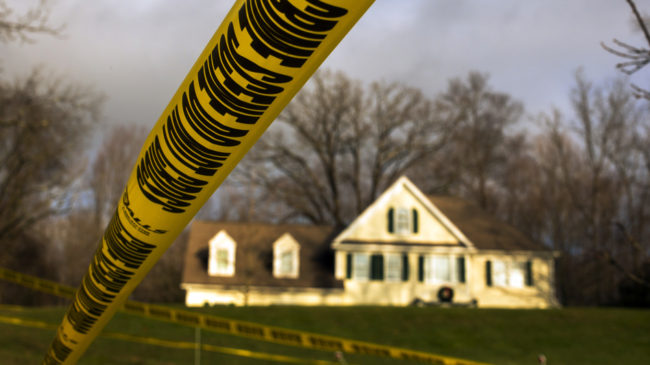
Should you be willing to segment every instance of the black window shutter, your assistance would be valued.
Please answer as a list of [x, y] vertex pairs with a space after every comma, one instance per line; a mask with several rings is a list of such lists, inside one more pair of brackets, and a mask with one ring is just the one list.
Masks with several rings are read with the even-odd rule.
[[388, 211], [388, 232], [390, 233], [394, 233], [394, 208], [390, 207]]
[[418, 281], [423, 282], [424, 280], [424, 256], [420, 255], [418, 258]]
[[371, 256], [371, 266], [370, 279], [373, 280], [383, 280], [384, 278], [384, 268], [383, 255], [379, 254], [376, 254]]
[[416, 209], [412, 209], [413, 227], [413, 233], [418, 233], [419, 229], [418, 223], [419, 225], [418, 218], [418, 212]]
[[346, 278], [349, 279], [352, 277], [352, 255], [351, 253], [347, 253], [346, 258]]
[[408, 281], [409, 279], [409, 265], [408, 256], [407, 254], [403, 254], [402, 257], [402, 281]]
[[465, 269], [465, 257], [462, 256], [457, 258], [458, 282], [459, 281], [460, 283], [464, 283], [466, 282]]
[[526, 285], [529, 286], [533, 286], [533, 277], [532, 264], [532, 260], [531, 262], [530, 260], [526, 262]]
[[489, 260], [487, 261], [486, 262], [486, 267], [485, 265], [486, 270], [486, 274], [485, 272], [486, 278], [486, 282], [487, 286], [492, 286], [492, 272], [491, 261]]

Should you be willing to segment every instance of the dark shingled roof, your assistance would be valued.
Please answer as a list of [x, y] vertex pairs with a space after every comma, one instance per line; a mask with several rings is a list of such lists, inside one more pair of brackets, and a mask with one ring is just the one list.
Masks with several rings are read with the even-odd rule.
[[497, 219], [474, 204], [465, 200], [458, 198], [446, 196], [427, 196], [431, 201], [475, 246], [479, 250], [531, 251], [551, 251], [548, 247], [533, 241], [521, 232], [513, 227]]
[[[189, 240], [184, 265], [182, 282], [190, 284], [206, 284], [239, 286], [243, 285], [273, 287], [316, 288], [342, 288], [342, 282], [334, 279], [334, 257], [330, 245], [335, 233], [333, 227], [289, 224], [273, 224], [242, 222], [214, 222], [196, 221], [191, 225]], [[209, 254], [209, 241], [223, 229], [236, 241], [235, 273], [234, 277], [209, 276], [207, 270]], [[274, 278], [273, 273], [273, 243], [285, 233], [289, 233], [300, 245], [299, 277], [295, 279], [285, 278]]]

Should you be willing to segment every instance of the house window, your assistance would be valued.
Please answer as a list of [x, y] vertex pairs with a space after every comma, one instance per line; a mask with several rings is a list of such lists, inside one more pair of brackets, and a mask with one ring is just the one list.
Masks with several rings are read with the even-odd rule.
[[403, 260], [402, 255], [398, 254], [386, 254], [386, 281], [394, 282], [402, 280], [403, 274], [403, 267], [402, 269]]
[[396, 211], [396, 226], [395, 233], [400, 234], [408, 234], [410, 231], [410, 224], [409, 213], [408, 209], [402, 208], [398, 208]]
[[532, 285], [532, 266], [530, 261], [525, 262], [519, 261], [494, 260], [486, 262], [486, 279], [488, 286], [508, 287], [517, 288], [521, 288]]
[[288, 233], [286, 233], [276, 240], [273, 245], [273, 273], [274, 277], [283, 278], [297, 278], [299, 275], [299, 256], [300, 244]]
[[352, 254], [347, 254], [352, 258], [347, 261], [352, 262], [351, 275], [350, 275], [353, 280], [364, 281], [370, 280], [377, 281], [384, 281], [384, 258], [382, 254], [376, 254], [370, 255], [366, 253], [354, 253]]
[[419, 281], [424, 282], [428, 284], [463, 283], [465, 282], [465, 260], [463, 256], [458, 257], [449, 255], [425, 255], [419, 257]]
[[387, 222], [388, 233], [395, 233], [401, 235], [412, 233], [418, 233], [419, 227], [418, 211], [415, 209], [410, 210], [402, 207], [396, 209], [391, 207], [388, 211]]
[[222, 273], [227, 272], [228, 268], [229, 260], [229, 250], [225, 248], [217, 248], [216, 251], [216, 271]]
[[280, 274], [288, 274], [292, 272], [293, 270], [293, 252], [290, 251], [286, 251], [281, 254], [280, 259], [280, 269], [279, 267]]
[[368, 280], [370, 276], [370, 255], [363, 253], [353, 253], [352, 279], [357, 280]]
[[225, 231], [221, 231], [211, 239], [209, 243], [209, 251], [208, 274], [212, 276], [234, 276], [235, 272], [235, 254], [236, 244], [233, 238], [228, 235]]

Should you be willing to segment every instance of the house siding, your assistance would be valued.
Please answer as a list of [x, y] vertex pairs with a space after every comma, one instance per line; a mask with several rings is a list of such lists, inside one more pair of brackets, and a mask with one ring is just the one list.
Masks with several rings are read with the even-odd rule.
[[[403, 306], [419, 302], [439, 303], [438, 293], [442, 287], [449, 287], [454, 290], [453, 303], [460, 304], [507, 308], [547, 308], [557, 306], [555, 293], [553, 252], [527, 238], [520, 232], [465, 201], [451, 197], [426, 197], [408, 179], [401, 177], [344, 230], [335, 237], [332, 228], [290, 225], [278, 226], [259, 224], [246, 225], [223, 222], [215, 225], [230, 232], [239, 246], [245, 247], [234, 278], [210, 278], [196, 264], [204, 243], [194, 241], [192, 232], [185, 268], [183, 288], [187, 291], [186, 304], [191, 307], [209, 304], [262, 305], [380, 305]], [[270, 248], [272, 243], [290, 232], [300, 250], [299, 275], [294, 278], [279, 278], [264, 270], [266, 260], [258, 254]], [[202, 223], [198, 228], [203, 232], [195, 237], [207, 240], [214, 234], [212, 226]], [[404, 230], [407, 213], [411, 220], [408, 230]], [[324, 258], [334, 266], [322, 265]], [[241, 275], [251, 271], [250, 279]], [[404, 257], [409, 266], [405, 271]], [[487, 266], [491, 275], [486, 277]]]

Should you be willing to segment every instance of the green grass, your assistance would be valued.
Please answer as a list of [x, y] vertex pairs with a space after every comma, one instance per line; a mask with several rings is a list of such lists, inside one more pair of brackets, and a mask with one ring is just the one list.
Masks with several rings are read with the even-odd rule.
[[[539, 352], [547, 356], [549, 365], [570, 364], [650, 364], [650, 311], [602, 308], [573, 308], [553, 310], [496, 310], [456, 308], [326, 307], [313, 308], [305, 307], [215, 307], [198, 309], [199, 311], [230, 318], [390, 345], [496, 364], [536, 364]], [[193, 350], [170, 349], [100, 337], [92, 345], [79, 363], [86, 364], [194, 364]], [[54, 330], [22, 327], [8, 324], [0, 324], [0, 358], [3, 364], [39, 364], [53, 337]], [[178, 341], [193, 342], [195, 334], [194, 329], [119, 313], [107, 327], [107, 331]], [[208, 344], [313, 359], [334, 361], [333, 354], [250, 340], [243, 338], [202, 331], [202, 341]], [[65, 308], [39, 308], [20, 310], [0, 307], [0, 315], [32, 319], [59, 324]], [[263, 364], [272, 362], [216, 353], [202, 352], [202, 364]], [[357, 364], [398, 364], [398, 361], [373, 357], [346, 355], [347, 362]]]

